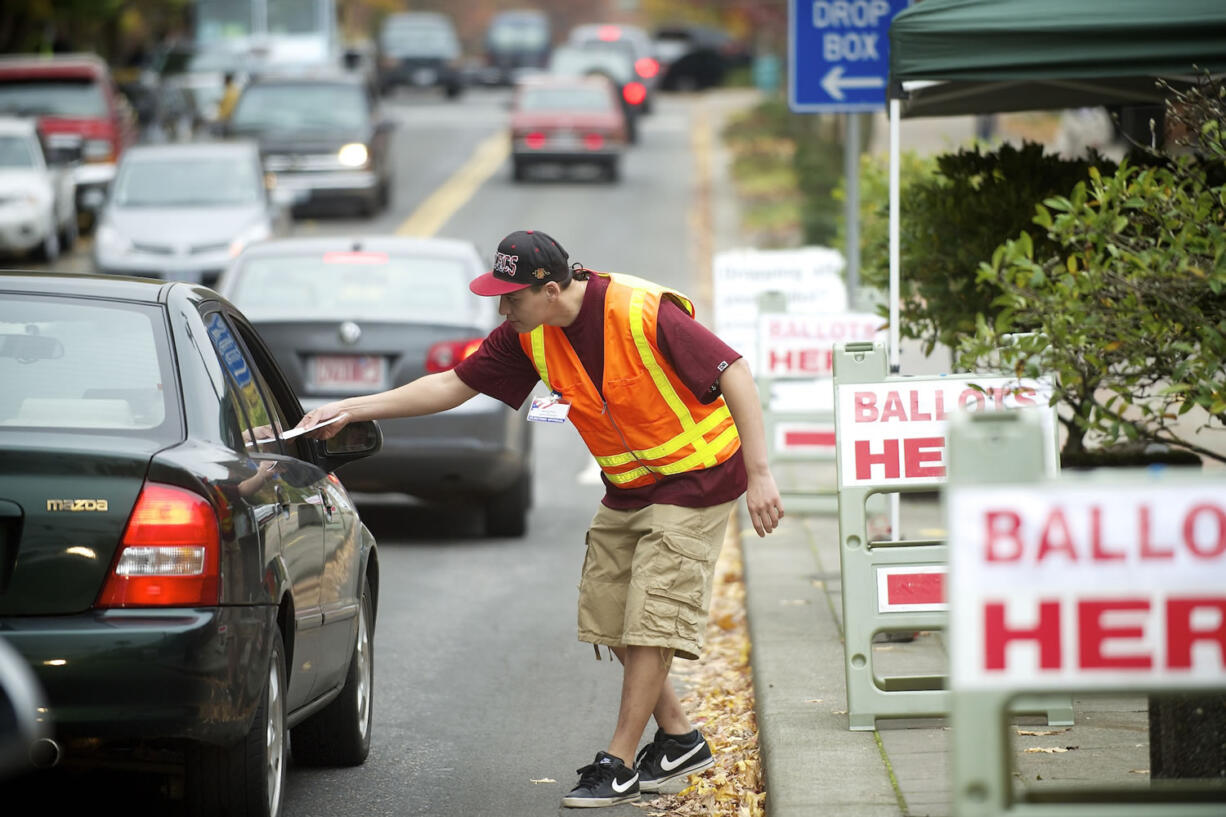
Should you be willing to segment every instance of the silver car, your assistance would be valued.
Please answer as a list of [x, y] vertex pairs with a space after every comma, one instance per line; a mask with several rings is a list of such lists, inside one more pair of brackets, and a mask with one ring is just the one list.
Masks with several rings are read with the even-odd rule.
[[145, 145], [131, 148], [123, 155], [97, 228], [93, 255], [96, 271], [213, 284], [230, 261], [248, 245], [289, 231], [288, 203], [266, 189], [258, 147], [252, 142], [204, 142]]
[[[498, 321], [494, 300], [471, 294], [467, 283], [488, 269], [471, 243], [451, 238], [341, 237], [277, 239], [248, 247], [229, 267], [216, 288], [246, 314], [272, 352], [306, 410], [346, 396], [397, 387], [427, 373], [448, 370], [477, 348]], [[383, 432], [383, 451], [367, 459], [347, 464], [337, 473], [347, 489], [377, 500], [379, 494], [399, 494], [425, 501], [483, 509], [486, 532], [492, 536], [522, 536], [531, 502], [531, 426], [524, 413], [482, 394], [456, 408], [432, 416], [379, 421]]]

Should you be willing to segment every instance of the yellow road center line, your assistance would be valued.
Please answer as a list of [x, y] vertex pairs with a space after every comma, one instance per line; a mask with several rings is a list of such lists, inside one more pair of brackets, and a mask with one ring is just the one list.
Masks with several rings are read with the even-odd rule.
[[509, 139], [506, 132], [499, 132], [481, 142], [466, 163], [462, 166], [424, 201], [413, 212], [396, 230], [396, 235], [418, 237], [433, 236], [503, 163], [510, 153]]

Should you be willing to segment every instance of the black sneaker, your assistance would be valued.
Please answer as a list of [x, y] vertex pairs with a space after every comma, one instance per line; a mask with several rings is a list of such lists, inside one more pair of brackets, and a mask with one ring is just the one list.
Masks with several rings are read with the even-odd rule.
[[613, 805], [638, 799], [640, 795], [639, 774], [628, 767], [619, 759], [602, 751], [597, 753], [594, 762], [577, 770], [580, 775], [579, 783], [562, 801], [563, 807], [600, 807]]
[[652, 741], [640, 750], [635, 762], [635, 769], [639, 775], [639, 789], [644, 792], [659, 792], [662, 784], [707, 768], [715, 763], [709, 745], [696, 729], [686, 736], [671, 736], [658, 729]]

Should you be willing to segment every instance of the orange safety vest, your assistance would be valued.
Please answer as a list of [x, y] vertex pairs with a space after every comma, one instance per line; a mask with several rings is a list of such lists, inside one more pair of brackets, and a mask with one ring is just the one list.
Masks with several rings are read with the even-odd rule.
[[709, 468], [728, 460], [740, 447], [739, 437], [729, 409], [722, 396], [707, 404], [701, 403], [663, 360], [656, 337], [658, 313], [662, 297], [671, 297], [693, 317], [693, 303], [680, 293], [632, 276], [594, 272], [610, 279], [605, 299], [603, 388], [598, 392], [561, 328], [544, 325], [519, 335], [520, 343], [537, 370], [543, 383], [571, 404], [569, 416], [609, 481], [618, 488], [635, 488], [656, 482], [663, 476]]

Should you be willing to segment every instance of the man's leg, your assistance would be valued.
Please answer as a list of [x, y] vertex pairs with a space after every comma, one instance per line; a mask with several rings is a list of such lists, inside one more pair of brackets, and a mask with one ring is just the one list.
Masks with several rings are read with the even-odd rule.
[[623, 683], [617, 725], [607, 751], [629, 765], [633, 763], [635, 753], [649, 719], [654, 715], [658, 726], [671, 734], [684, 734], [692, 729], [684, 713], [675, 690], [668, 678], [673, 655], [672, 650], [658, 647], [638, 646], [612, 648], [623, 665]]

